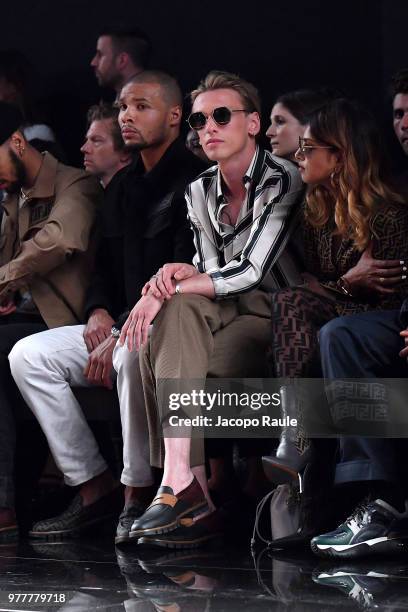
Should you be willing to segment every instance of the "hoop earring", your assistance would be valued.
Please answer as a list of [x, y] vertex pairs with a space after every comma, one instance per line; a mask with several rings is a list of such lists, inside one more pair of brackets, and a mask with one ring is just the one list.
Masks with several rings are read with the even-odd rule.
[[334, 168], [330, 175], [330, 182], [332, 187], [335, 188], [338, 186], [338, 172], [339, 172], [337, 168]]

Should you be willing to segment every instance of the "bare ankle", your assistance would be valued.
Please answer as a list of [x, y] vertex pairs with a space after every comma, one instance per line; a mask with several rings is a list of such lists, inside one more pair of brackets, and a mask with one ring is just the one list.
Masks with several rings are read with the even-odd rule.
[[191, 472], [181, 474], [163, 475], [161, 486], [167, 486], [171, 487], [175, 495], [182, 491], [189, 486], [192, 482], [194, 478], [194, 474]]

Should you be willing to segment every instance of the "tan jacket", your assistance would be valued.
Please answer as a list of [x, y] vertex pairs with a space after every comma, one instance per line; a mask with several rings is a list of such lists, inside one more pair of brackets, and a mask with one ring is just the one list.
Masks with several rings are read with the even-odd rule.
[[27, 287], [47, 326], [54, 327], [82, 322], [85, 292], [89, 281], [93, 250], [90, 246], [90, 239], [93, 232], [96, 209], [100, 204], [103, 192], [96, 179], [82, 171], [62, 164], [46, 152], [39, 174], [23, 205], [19, 211], [17, 194], [9, 194], [3, 203], [4, 211], [0, 239], [0, 299], [9, 296], [19, 289]]

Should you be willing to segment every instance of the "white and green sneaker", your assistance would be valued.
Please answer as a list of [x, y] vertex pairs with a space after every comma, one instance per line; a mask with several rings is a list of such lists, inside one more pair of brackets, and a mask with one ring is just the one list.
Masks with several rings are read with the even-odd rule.
[[393, 609], [406, 607], [407, 586], [407, 567], [399, 562], [382, 560], [377, 563], [371, 560], [369, 565], [361, 565], [362, 561], [352, 564], [335, 566], [324, 571], [316, 570], [312, 576], [314, 582], [324, 587], [333, 587], [355, 602], [364, 610], [388, 606]]
[[334, 531], [314, 537], [311, 542], [311, 550], [320, 557], [352, 558], [378, 554], [393, 554], [408, 551], [408, 501], [404, 513], [400, 513], [385, 501], [378, 499], [376, 501], [361, 503], [355, 510], [351, 516]]

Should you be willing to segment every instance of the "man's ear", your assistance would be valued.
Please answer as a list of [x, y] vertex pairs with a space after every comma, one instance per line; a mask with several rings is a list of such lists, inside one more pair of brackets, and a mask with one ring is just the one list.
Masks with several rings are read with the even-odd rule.
[[10, 140], [10, 145], [13, 151], [20, 157], [22, 157], [24, 153], [26, 146], [26, 140], [24, 136], [20, 130], [17, 130], [11, 135]]
[[180, 125], [182, 117], [182, 109], [180, 105], [178, 105], [173, 107], [169, 110], [170, 127], [171, 126], [172, 127]]
[[124, 52], [120, 52], [115, 56], [115, 60], [116, 68], [119, 70], [123, 70], [129, 62], [129, 57], [128, 53]]
[[253, 112], [248, 115], [249, 122], [248, 120], [248, 131], [249, 135], [255, 137], [258, 133], [259, 135], [261, 124], [259, 115], [257, 112]]

